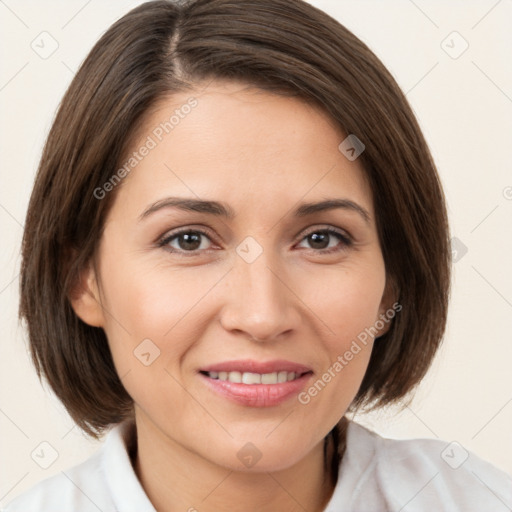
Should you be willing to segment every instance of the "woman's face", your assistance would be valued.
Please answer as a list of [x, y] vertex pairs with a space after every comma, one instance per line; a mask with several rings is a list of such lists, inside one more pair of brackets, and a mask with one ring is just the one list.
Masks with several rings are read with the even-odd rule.
[[[320, 111], [296, 99], [276, 95], [235, 83], [214, 82], [201, 92], [175, 94], [152, 111], [129, 155], [137, 160], [116, 191], [117, 196], [107, 219], [98, 254], [99, 292], [92, 271], [86, 277], [98, 301], [75, 303], [75, 310], [86, 322], [104, 327], [119, 376], [134, 401], [137, 421], [151, 426], [168, 441], [214, 463], [233, 469], [247, 469], [244, 452], [262, 458], [253, 466], [256, 471], [285, 469], [305, 456], [320, 443], [345, 412], [357, 392], [368, 364], [373, 343], [366, 330], [383, 324], [380, 316], [390, 305], [384, 301], [385, 269], [377, 233], [371, 192], [358, 159], [351, 161], [337, 148], [346, 136]], [[323, 208], [311, 206], [328, 200], [339, 201], [339, 207]], [[181, 206], [171, 206], [171, 200], [189, 200]]]

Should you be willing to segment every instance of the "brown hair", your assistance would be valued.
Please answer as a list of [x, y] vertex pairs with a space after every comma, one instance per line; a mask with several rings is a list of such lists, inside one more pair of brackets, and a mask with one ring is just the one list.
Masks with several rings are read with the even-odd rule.
[[389, 72], [363, 42], [327, 14], [301, 0], [195, 0], [179, 2], [163, 1], [143, 3], [113, 24], [92, 49], [65, 94], [44, 148], [27, 213], [22, 249], [20, 317], [27, 322], [31, 353], [39, 378], [43, 374], [76, 423], [91, 436], [97, 437], [104, 429], [132, 414], [133, 403], [116, 373], [104, 331], [81, 322], [70, 305], [69, 294], [81, 270], [94, 258], [102, 233], [104, 221], [115, 196], [115, 190], [99, 201], [93, 193], [113, 176], [127, 146], [147, 112], [164, 96], [213, 78], [241, 81], [269, 91], [290, 94], [319, 105], [348, 134], [355, 134], [366, 146], [360, 157], [372, 189], [379, 237], [388, 277], [395, 284], [402, 309], [386, 334], [376, 340], [366, 374], [352, 406], [380, 406], [403, 399], [425, 375], [444, 334], [449, 293], [450, 257], [447, 218], [443, 194], [433, 160], [408, 102]]

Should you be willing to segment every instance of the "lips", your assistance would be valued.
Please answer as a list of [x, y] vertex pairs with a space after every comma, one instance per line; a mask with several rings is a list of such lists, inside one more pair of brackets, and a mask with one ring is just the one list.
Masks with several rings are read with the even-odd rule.
[[211, 390], [230, 400], [242, 405], [254, 407], [268, 407], [278, 405], [302, 389], [313, 373], [311, 369], [304, 365], [284, 360], [277, 360], [266, 362], [259, 362], [250, 360], [220, 362], [203, 368], [198, 372], [204, 381]]

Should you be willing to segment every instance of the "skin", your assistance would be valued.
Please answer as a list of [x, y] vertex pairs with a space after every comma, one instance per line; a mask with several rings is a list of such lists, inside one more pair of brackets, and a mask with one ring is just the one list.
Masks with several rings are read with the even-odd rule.
[[[323, 439], [344, 414], [360, 386], [372, 349], [371, 341], [305, 406], [295, 396], [275, 407], [255, 408], [234, 403], [211, 391], [197, 374], [200, 367], [234, 359], [274, 360], [283, 359], [307, 365], [314, 371], [306, 388], [315, 382], [350, 346], [359, 333], [376, 322], [392, 304], [376, 228], [371, 191], [359, 160], [349, 161], [337, 148], [346, 135], [320, 110], [300, 100], [272, 94], [236, 82], [213, 82], [205, 89], [174, 94], [149, 113], [131, 152], [137, 150], [154, 128], [194, 95], [199, 104], [132, 170], [119, 187], [99, 245], [96, 266], [91, 264], [82, 274], [81, 291], [71, 303], [82, 320], [105, 330], [118, 374], [135, 404], [138, 450], [134, 468], [148, 496], [158, 510], [234, 511], [323, 510], [333, 491], [323, 465]], [[153, 203], [170, 195], [222, 201], [237, 213], [234, 219], [173, 208], [162, 209], [139, 221], [139, 216]], [[320, 201], [329, 198], [351, 199], [368, 213], [368, 221], [353, 209], [333, 209], [298, 218], [291, 214], [299, 203]], [[176, 237], [164, 247], [156, 242], [177, 228], [207, 229], [191, 251], [183, 237]], [[133, 353], [143, 339], [151, 339], [161, 354], [147, 367]], [[235, 250], [250, 235], [264, 251], [250, 264]], [[262, 459], [247, 469], [236, 455], [248, 441], [257, 447]], [[329, 226], [353, 240], [348, 246], [335, 235], [326, 235], [324, 245], [311, 241], [310, 233], [320, 233]]]

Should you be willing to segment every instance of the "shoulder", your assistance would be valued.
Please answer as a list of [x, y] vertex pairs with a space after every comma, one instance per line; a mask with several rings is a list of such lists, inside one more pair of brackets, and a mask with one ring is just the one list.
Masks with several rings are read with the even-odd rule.
[[133, 424], [126, 422], [112, 428], [100, 449], [84, 462], [44, 480], [23, 493], [8, 504], [1, 512], [67, 512], [71, 510], [79, 512], [115, 512], [155, 512], [132, 467], [128, 452], [127, 444], [133, 441], [135, 433]]
[[427, 511], [434, 510], [475, 512], [484, 510], [507, 511], [512, 507], [512, 477], [464, 448], [460, 443], [431, 439], [396, 440], [385, 438], [354, 422], [350, 422], [347, 434], [347, 450], [340, 466], [339, 487], [344, 489], [342, 494], [351, 496], [348, 510], [378, 510]]

